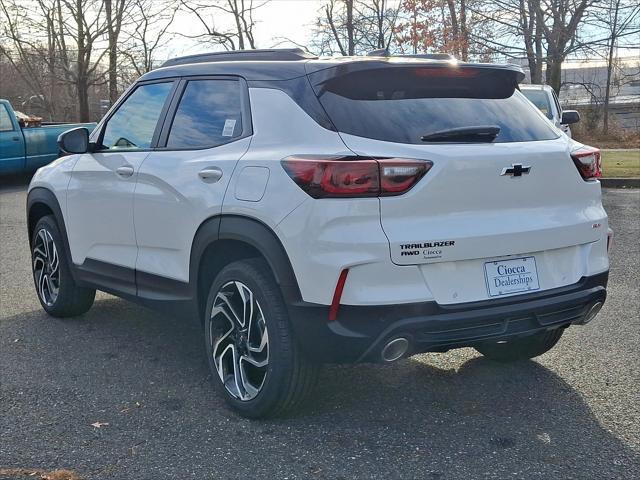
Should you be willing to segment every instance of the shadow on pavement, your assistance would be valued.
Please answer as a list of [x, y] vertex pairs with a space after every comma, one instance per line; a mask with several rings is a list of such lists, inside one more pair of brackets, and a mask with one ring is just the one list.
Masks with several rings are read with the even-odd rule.
[[33, 175], [33, 171], [32, 173], [15, 175], [6, 175], [0, 174], [0, 193], [7, 193], [25, 190], [28, 186], [30, 182]]
[[[321, 478], [479, 478], [481, 472], [491, 472], [486, 476], [524, 478], [632, 478], [638, 456], [600, 425], [581, 396], [552, 371], [534, 361], [506, 366], [489, 362], [467, 350], [438, 356], [426, 355], [388, 365], [326, 366], [311, 400], [303, 410], [287, 418], [253, 422], [235, 416], [214, 393], [205, 360], [200, 327], [190, 321], [165, 316], [112, 297], [98, 301], [82, 319], [56, 320], [37, 310], [0, 321], [0, 364], [13, 366], [2, 374], [1, 408], [4, 449], [0, 458], [0, 466], [74, 469], [91, 478], [123, 478], [151, 478], [142, 474], [154, 468], [167, 472], [181, 465], [203, 472], [218, 471], [221, 478], [240, 476], [252, 465], [254, 476], [283, 477], [283, 473]], [[90, 427], [95, 421], [109, 423], [101, 428]], [[8, 338], [3, 327], [10, 324], [12, 338]], [[251, 452], [236, 447], [240, 445], [252, 445]]]

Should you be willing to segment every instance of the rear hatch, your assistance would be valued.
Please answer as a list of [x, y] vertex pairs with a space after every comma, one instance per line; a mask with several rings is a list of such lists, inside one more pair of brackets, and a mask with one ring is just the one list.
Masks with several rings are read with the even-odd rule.
[[585, 273], [587, 249], [606, 232], [606, 215], [601, 207], [599, 183], [583, 180], [570, 156], [570, 141], [549, 123], [515, 88], [522, 74], [516, 68], [484, 66], [444, 66], [440, 63], [408, 65], [379, 62], [357, 67], [352, 72], [343, 66], [339, 72], [322, 71], [310, 76], [319, 99], [349, 148], [361, 157], [413, 159], [432, 162], [432, 167], [412, 189], [400, 196], [380, 196], [381, 225], [389, 241], [391, 261], [399, 265], [418, 265], [430, 289], [439, 303], [459, 303], [553, 288], [577, 282]]

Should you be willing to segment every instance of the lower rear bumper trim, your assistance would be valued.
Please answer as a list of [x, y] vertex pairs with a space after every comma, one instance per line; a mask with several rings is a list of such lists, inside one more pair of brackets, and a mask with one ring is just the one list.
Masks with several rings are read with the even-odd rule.
[[578, 283], [565, 287], [528, 294], [457, 305], [440, 305], [435, 302], [428, 302], [390, 306], [342, 306], [337, 321], [327, 322], [327, 306], [296, 303], [290, 304], [289, 308], [296, 334], [304, 351], [313, 359], [324, 362], [346, 363], [378, 360], [379, 354], [385, 343], [394, 337], [400, 336], [409, 337], [411, 344], [410, 354], [470, 346], [486, 341], [532, 334], [540, 331], [562, 328], [582, 322], [586, 314], [595, 302], [605, 302], [608, 271], [597, 275], [582, 278]]

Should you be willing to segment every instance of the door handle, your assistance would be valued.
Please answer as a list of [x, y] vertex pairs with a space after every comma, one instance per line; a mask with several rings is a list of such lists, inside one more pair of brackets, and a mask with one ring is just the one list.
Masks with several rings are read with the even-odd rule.
[[17, 136], [13, 136], [15, 137], [12, 137], [12, 141], [14, 141], [18, 142], [20, 139], [21, 138]]
[[131, 166], [125, 166], [127, 165], [116, 168], [116, 172], [117, 174], [122, 177], [128, 177], [132, 176], [134, 172], [134, 168]]
[[223, 172], [220, 168], [216, 167], [207, 167], [199, 172], [198, 175], [204, 182], [209, 183], [214, 183], [220, 180], [223, 176]]

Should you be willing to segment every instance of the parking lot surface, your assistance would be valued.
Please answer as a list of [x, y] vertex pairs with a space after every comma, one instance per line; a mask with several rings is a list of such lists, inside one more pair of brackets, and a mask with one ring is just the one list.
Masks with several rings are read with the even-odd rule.
[[92, 309], [81, 318], [61, 320], [48, 317], [39, 306], [32, 284], [25, 220], [26, 179], [13, 179], [0, 185], [0, 478], [2, 468], [68, 469], [87, 479], [198, 479], [257, 478], [280, 479], [460, 479], [483, 478], [562, 479], [638, 478], [640, 470], [640, 190], [604, 190], [604, 202], [616, 233], [607, 303], [598, 318], [587, 326], [568, 329], [556, 348], [536, 360], [514, 365], [491, 364], [471, 349], [417, 356], [391, 365], [332, 366], [325, 368], [309, 406], [294, 415], [270, 421], [249, 421], [232, 414], [212, 390], [199, 326], [182, 318], [163, 315], [105, 294], [99, 294]]

